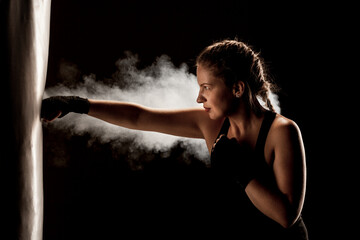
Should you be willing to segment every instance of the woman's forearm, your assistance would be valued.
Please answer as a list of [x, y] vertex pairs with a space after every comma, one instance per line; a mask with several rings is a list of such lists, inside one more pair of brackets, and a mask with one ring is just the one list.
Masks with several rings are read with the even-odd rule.
[[286, 195], [282, 193], [277, 189], [275, 189], [275, 186], [269, 186], [265, 185], [261, 182], [255, 179], [249, 183], [245, 190], [249, 198], [256, 207], [263, 213], [270, 218], [277, 222], [282, 226], [286, 228], [290, 227], [297, 219], [300, 211], [292, 204], [290, 202]]
[[128, 128], [135, 129], [139, 128], [138, 124], [138, 120], [141, 113], [144, 109], [142, 106], [132, 103], [121, 102], [117, 101], [95, 100], [89, 99], [90, 107], [88, 115], [105, 121], [116, 125]]

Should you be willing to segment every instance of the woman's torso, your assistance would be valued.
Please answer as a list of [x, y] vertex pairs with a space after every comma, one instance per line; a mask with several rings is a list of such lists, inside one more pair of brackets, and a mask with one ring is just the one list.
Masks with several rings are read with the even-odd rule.
[[[277, 239], [307, 239], [306, 228], [301, 218], [290, 229], [284, 229], [282, 226], [266, 216], [255, 207], [250, 200], [243, 189], [233, 181], [225, 176], [219, 176], [217, 175], [214, 180], [215, 191], [213, 200], [215, 200], [216, 204], [213, 209], [215, 211], [214, 214], [219, 221], [219, 227], [226, 229], [236, 235], [250, 239], [260, 239], [273, 237]], [[256, 157], [263, 161], [266, 161], [270, 165], [272, 164], [273, 156], [271, 147], [271, 143], [267, 143], [268, 134], [275, 118], [276, 118], [276, 113], [270, 112], [266, 112], [259, 128], [254, 149]], [[230, 125], [229, 120], [226, 118], [217, 136], [224, 134], [228, 136], [228, 132]], [[271, 173], [265, 177], [271, 178]]]

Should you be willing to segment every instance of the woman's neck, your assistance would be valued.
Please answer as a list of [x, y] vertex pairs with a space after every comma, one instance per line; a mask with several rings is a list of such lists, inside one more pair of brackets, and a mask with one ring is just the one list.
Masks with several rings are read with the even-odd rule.
[[228, 116], [230, 124], [228, 135], [229, 138], [236, 138], [239, 142], [246, 141], [251, 141], [252, 143], [254, 137], [256, 138], [262, 122], [263, 117], [263, 113], [259, 116], [255, 114], [256, 113], [250, 110], [250, 111], [243, 107], [240, 107], [237, 112], [235, 112], [232, 114]]

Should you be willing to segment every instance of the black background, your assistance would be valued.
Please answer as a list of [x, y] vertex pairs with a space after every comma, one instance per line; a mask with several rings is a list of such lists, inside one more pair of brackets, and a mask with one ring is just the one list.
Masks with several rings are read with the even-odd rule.
[[[344, 39], [347, 35], [347, 23], [342, 16], [347, 13], [348, 6], [310, 1], [228, 1], [98, 1], [52, 0], [49, 64], [48, 68], [47, 87], [51, 87], [62, 81], [58, 73], [61, 62], [66, 61], [76, 64], [83, 74], [95, 73], [98, 79], [109, 77], [115, 70], [115, 61], [124, 55], [127, 50], [139, 55], [141, 66], [148, 66], [160, 55], [167, 54], [176, 66], [186, 62], [191, 67], [197, 55], [204, 47], [217, 40], [236, 37], [248, 43], [261, 53], [268, 65], [272, 76], [281, 88], [280, 99], [283, 115], [296, 121], [302, 132], [307, 156], [308, 178], [307, 193], [304, 207], [303, 216], [308, 228], [310, 239], [325, 239], [329, 236], [342, 236], [349, 231], [343, 228], [345, 205], [352, 205], [343, 199], [349, 199], [353, 191], [344, 191], [344, 183], [351, 165], [351, 158], [344, 146], [348, 146], [344, 124], [339, 124], [346, 112], [340, 99], [347, 101], [342, 86], [351, 85], [351, 80], [346, 77], [341, 67], [345, 58], [342, 53], [348, 51]], [[119, 151], [106, 144], [94, 143], [90, 148], [87, 144], [88, 136], [70, 136], [47, 125], [44, 129], [44, 239], [117, 239], [130, 233], [136, 236], [140, 234], [171, 237], [195, 227], [207, 232], [206, 224], [211, 215], [210, 191], [207, 187], [203, 164], [194, 158], [190, 165], [181, 162], [182, 146], [175, 146], [169, 159], [163, 159], [155, 153], [140, 153], [154, 156], [154, 160], [141, 171], [132, 171]], [[66, 167], [53, 165], [54, 153], [68, 159]]]

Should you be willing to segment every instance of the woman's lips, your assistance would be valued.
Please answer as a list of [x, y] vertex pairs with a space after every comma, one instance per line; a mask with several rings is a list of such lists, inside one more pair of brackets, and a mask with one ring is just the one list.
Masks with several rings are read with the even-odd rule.
[[210, 111], [210, 108], [208, 108], [204, 107], [205, 111], [208, 112]]

